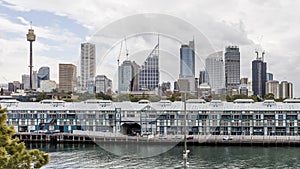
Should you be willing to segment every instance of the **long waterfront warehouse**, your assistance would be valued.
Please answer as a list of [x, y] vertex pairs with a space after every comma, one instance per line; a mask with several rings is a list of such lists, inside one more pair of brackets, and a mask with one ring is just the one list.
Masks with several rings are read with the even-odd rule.
[[[101, 100], [88, 100], [84, 102], [66, 102], [58, 100], [44, 100], [40, 102], [19, 102], [15, 100], [0, 100], [1, 107], [7, 109], [8, 117], [8, 124], [13, 126], [17, 132], [34, 132], [42, 130], [57, 131], [71, 133], [76, 130], [102, 132], [122, 133], [127, 135], [151, 133], [154, 134], [168, 135], [183, 134], [184, 130], [184, 120], [185, 112], [184, 107], [185, 102], [171, 102], [167, 100], [163, 100], [159, 102], [150, 102], [146, 100], [142, 100], [138, 102], [116, 102]], [[255, 102], [250, 99], [239, 99], [232, 102], [225, 102], [218, 100], [214, 100], [209, 102], [199, 99], [186, 100], [187, 125], [189, 134], [200, 135], [281, 135], [298, 135], [300, 132], [300, 100], [296, 100], [290, 99], [283, 102], [276, 102], [272, 100], [267, 100], [263, 102]]]

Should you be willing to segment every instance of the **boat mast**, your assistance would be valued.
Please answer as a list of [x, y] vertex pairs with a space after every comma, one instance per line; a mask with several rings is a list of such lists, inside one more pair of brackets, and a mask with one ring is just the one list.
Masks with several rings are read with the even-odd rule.
[[183, 167], [186, 168], [188, 167], [188, 161], [187, 163], [188, 157], [188, 153], [190, 152], [187, 148], [187, 135], [186, 137], [187, 131], [187, 125], [186, 121], [187, 119], [186, 104], [186, 92], [184, 92], [184, 144], [183, 159]]

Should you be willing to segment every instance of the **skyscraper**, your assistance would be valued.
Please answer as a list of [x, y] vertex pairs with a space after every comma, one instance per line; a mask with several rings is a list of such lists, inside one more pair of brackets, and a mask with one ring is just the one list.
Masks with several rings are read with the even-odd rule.
[[273, 74], [271, 73], [267, 73], [266, 78], [267, 81], [272, 80], [273, 80]]
[[180, 52], [180, 77], [184, 78], [185, 77], [195, 77], [195, 56], [194, 45], [194, 41], [190, 41], [189, 44], [190, 45], [181, 45]]
[[221, 51], [219, 52], [217, 52], [210, 55], [205, 59], [206, 71], [206, 77], [213, 93], [217, 94], [221, 94], [222, 90], [223, 92], [225, 88], [225, 74], [224, 69], [223, 52]]
[[286, 81], [282, 81], [279, 86], [279, 92], [280, 98], [287, 99], [293, 98], [293, 84], [290, 82]]
[[32, 89], [37, 89], [38, 87], [38, 82], [37, 71], [33, 71], [32, 74]]
[[22, 82], [24, 86], [25, 91], [26, 89], [30, 89], [30, 75], [23, 74], [22, 77]]
[[[185, 89], [189, 89], [189, 92], [193, 94], [195, 94], [195, 46], [194, 39], [193, 41], [189, 41], [189, 45], [183, 44], [180, 49], [180, 72], [179, 76], [180, 82], [183, 82], [184, 80], [188, 80], [189, 84], [188, 82], [189, 86], [186, 88], [185, 86]], [[179, 86], [179, 91], [183, 91], [183, 88], [180, 88], [180, 84]], [[182, 84], [181, 86], [183, 86]]]
[[141, 91], [148, 90], [152, 91], [156, 89], [154, 88], [158, 88], [159, 84], [159, 43], [158, 43], [151, 52], [146, 59], [143, 65], [140, 67], [139, 72], [139, 90]]
[[137, 91], [138, 89], [138, 80], [139, 74], [138, 76], [139, 66], [133, 61], [132, 63], [130, 60], [126, 60], [119, 66], [118, 80], [118, 89], [119, 93], [123, 91]]
[[81, 46], [81, 72], [80, 76], [81, 78], [80, 82], [81, 86], [81, 90], [86, 91], [87, 89], [87, 84], [88, 80], [95, 78], [96, 72], [96, 53], [95, 44], [87, 43], [82, 43]]
[[268, 80], [266, 83], [266, 94], [270, 94], [269, 93], [273, 94], [275, 99], [276, 99], [280, 98], [280, 94], [279, 81], [273, 80]]
[[72, 64], [59, 64], [59, 89], [61, 93], [61, 91], [68, 92], [73, 92], [76, 85], [76, 66]]
[[206, 71], [200, 71], [199, 76], [199, 85], [203, 83], [207, 83], [206, 75]]
[[41, 67], [38, 72], [37, 77], [37, 87], [40, 88], [41, 81], [44, 80], [49, 80], [50, 78], [50, 68], [48, 67]]
[[262, 57], [259, 57], [259, 55], [257, 51], [257, 56], [256, 60], [253, 60], [252, 63], [252, 86], [253, 94], [261, 97], [262, 98], [265, 96], [266, 92], [266, 75], [267, 65], [263, 58], [264, 58], [264, 52], [262, 53]]
[[225, 50], [225, 83], [227, 91], [229, 91], [229, 95], [233, 88], [234, 89], [238, 89], [240, 82], [240, 55], [239, 48], [236, 46], [227, 46]]
[[112, 81], [104, 75], [97, 75], [95, 79], [96, 93], [100, 93], [101, 92], [105, 94], [107, 94], [109, 89], [113, 88], [112, 87]]

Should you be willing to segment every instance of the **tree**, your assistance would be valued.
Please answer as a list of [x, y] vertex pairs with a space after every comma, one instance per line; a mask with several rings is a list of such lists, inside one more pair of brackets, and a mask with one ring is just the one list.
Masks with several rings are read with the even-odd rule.
[[265, 95], [265, 100], [274, 100], [275, 98], [274, 99], [274, 94], [273, 93], [269, 93]]
[[18, 139], [19, 138], [11, 139], [11, 137], [15, 134], [14, 127], [12, 126], [8, 127], [7, 123], [6, 122], [7, 118], [6, 109], [2, 109], [0, 106], [0, 169], [9, 169], [7, 168], [16, 169], [29, 169], [33, 167], [35, 168], [39, 168], [45, 165], [49, 162], [50, 158], [49, 155], [43, 152], [36, 149], [32, 150], [26, 150], [25, 144]]

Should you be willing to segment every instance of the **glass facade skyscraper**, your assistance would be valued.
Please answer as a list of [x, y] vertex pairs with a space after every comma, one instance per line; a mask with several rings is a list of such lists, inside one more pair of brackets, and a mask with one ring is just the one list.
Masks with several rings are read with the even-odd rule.
[[147, 90], [152, 91], [159, 87], [159, 82], [159, 45], [158, 43], [149, 55], [144, 63], [141, 67], [139, 71], [139, 90], [142, 91]]
[[223, 53], [222, 51], [211, 54], [207, 57], [205, 61], [206, 69], [206, 76], [208, 80], [209, 85], [211, 86], [212, 92], [215, 92], [213, 93], [218, 94], [225, 89], [225, 75], [224, 68]]
[[180, 52], [180, 76], [181, 78], [188, 77], [195, 77], [195, 58], [194, 45], [194, 41], [190, 41], [189, 44], [190, 45], [181, 45]]
[[262, 98], [265, 96], [266, 92], [266, 73], [267, 67], [266, 62], [264, 62], [262, 58], [258, 58], [257, 56], [257, 59], [253, 61], [252, 62], [252, 86], [253, 94], [256, 95], [260, 96]]
[[37, 86], [39, 89], [41, 85], [40, 85], [42, 80], [49, 80], [50, 78], [50, 68], [48, 67], [41, 67], [38, 72], [37, 77]]
[[[180, 52], [180, 66], [179, 83], [179, 91], [184, 91], [186, 88], [192, 94], [194, 94], [196, 85], [195, 84], [195, 48], [194, 39], [193, 41], [189, 41], [189, 45], [184, 45], [186, 44], [181, 45]], [[189, 82], [187, 83], [186, 84], [186, 79]], [[184, 86], [188, 84], [190, 86]]]
[[130, 91], [130, 88], [133, 77], [133, 70], [131, 61], [127, 60], [126, 60], [119, 66], [118, 78], [118, 90], [119, 94], [123, 91]]

